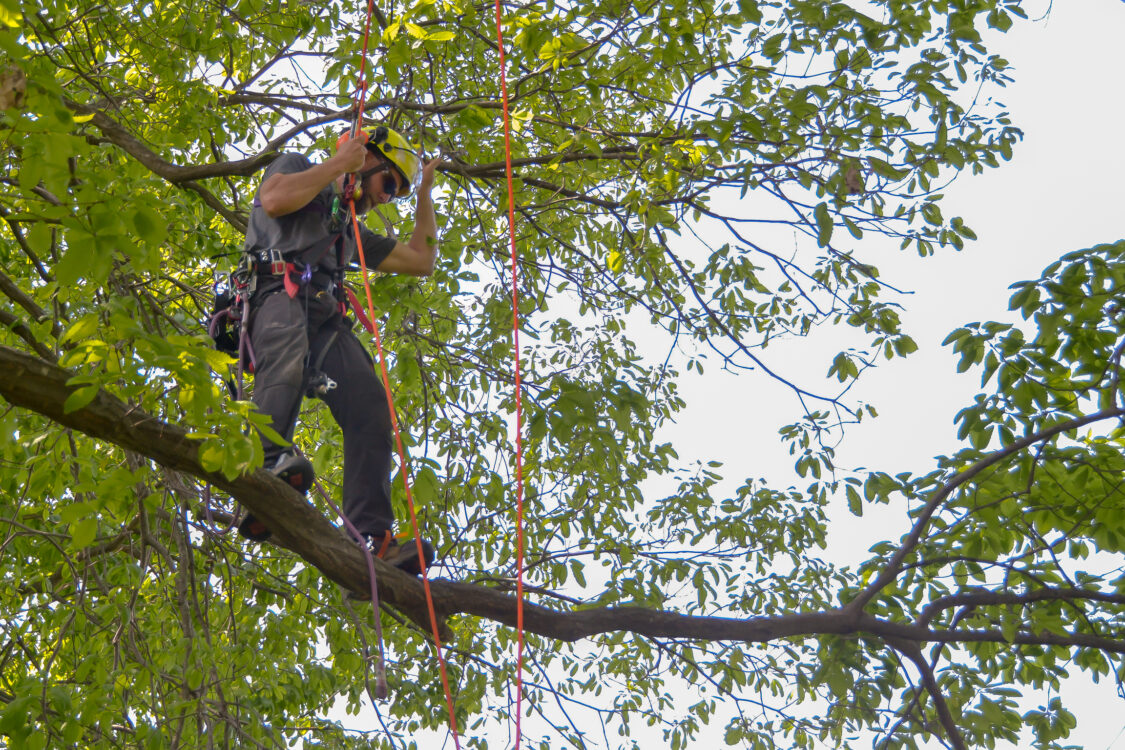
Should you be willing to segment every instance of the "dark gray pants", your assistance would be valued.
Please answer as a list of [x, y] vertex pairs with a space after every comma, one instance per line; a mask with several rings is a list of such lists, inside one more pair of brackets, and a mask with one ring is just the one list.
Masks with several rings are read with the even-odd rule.
[[[351, 323], [341, 315], [333, 295], [306, 286], [292, 299], [283, 289], [258, 291], [253, 300], [250, 321], [250, 339], [255, 357], [253, 400], [260, 410], [272, 417], [274, 430], [291, 441], [304, 393], [306, 363], [314, 363], [328, 345], [319, 369], [337, 384], [323, 398], [343, 433], [344, 449], [343, 511], [360, 533], [377, 535], [393, 530], [394, 516], [390, 498], [390, 476], [392, 468], [392, 442], [390, 416], [386, 395], [369, 355], [351, 331]], [[286, 449], [263, 439], [267, 467]]]

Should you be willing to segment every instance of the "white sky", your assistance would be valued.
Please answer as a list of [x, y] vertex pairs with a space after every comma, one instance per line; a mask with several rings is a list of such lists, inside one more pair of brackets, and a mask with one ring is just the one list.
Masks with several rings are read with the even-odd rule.
[[[979, 373], [956, 374], [956, 357], [940, 343], [950, 331], [969, 321], [1018, 319], [1006, 310], [1012, 282], [1038, 278], [1043, 268], [1067, 252], [1125, 238], [1121, 178], [1125, 171], [1125, 151], [1120, 144], [1125, 116], [1121, 79], [1125, 66], [1125, 4], [1119, 0], [1070, 0], [1056, 3], [1045, 21], [1018, 24], [1007, 34], [988, 40], [990, 50], [1009, 60], [1016, 81], [997, 94], [1025, 135], [1012, 160], [978, 177], [965, 176], [946, 192], [945, 217], [962, 215], [979, 237], [960, 254], [948, 248], [922, 260], [912, 249], [875, 260], [885, 281], [915, 294], [901, 298], [903, 328], [921, 348], [906, 360], [894, 360], [866, 373], [852, 395], [876, 406], [881, 417], [850, 430], [838, 454], [839, 467], [864, 467], [892, 472], [931, 470], [934, 456], [958, 450], [953, 416], [979, 392]], [[681, 387], [688, 407], [667, 435], [680, 449], [681, 459], [722, 460], [735, 486], [746, 476], [763, 477], [776, 487], [807, 485], [792, 469], [794, 462], [777, 438], [776, 429], [800, 416], [795, 399], [759, 372], [730, 376], [712, 365], [704, 376], [685, 379]], [[1125, 750], [1125, 704], [1110, 681], [1095, 687], [1081, 677], [1063, 691], [1064, 702], [1079, 716], [1079, 727], [1067, 742], [1088, 748]], [[843, 510], [832, 524], [829, 556], [842, 562], [860, 561], [873, 541], [899, 537], [907, 528], [904, 516], [856, 519]], [[812, 391], [828, 365], [822, 356], [803, 377]], [[785, 374], [800, 375], [800, 361], [783, 361]], [[773, 347], [765, 352], [777, 363]]]

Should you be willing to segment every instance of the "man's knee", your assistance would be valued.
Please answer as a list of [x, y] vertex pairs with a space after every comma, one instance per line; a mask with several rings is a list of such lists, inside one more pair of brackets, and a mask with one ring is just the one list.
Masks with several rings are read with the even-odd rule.
[[286, 357], [274, 358], [265, 361], [264, 366], [259, 366], [255, 376], [255, 392], [262, 392], [275, 388], [282, 388], [298, 392], [302, 389], [304, 382], [304, 355]]

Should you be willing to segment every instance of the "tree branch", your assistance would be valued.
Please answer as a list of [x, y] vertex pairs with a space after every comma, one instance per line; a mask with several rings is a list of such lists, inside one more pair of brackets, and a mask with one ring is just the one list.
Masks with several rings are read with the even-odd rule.
[[943, 610], [956, 607], [975, 607], [995, 605], [1023, 605], [1043, 601], [1057, 601], [1090, 600], [1118, 604], [1125, 604], [1125, 595], [1115, 594], [1072, 588], [1063, 589], [1053, 588], [1045, 588], [1022, 594], [981, 590], [954, 594], [938, 598], [927, 605], [922, 611], [917, 620], [917, 624], [922, 627], [927, 627], [934, 617]]
[[[67, 384], [73, 373], [9, 347], [0, 346], [0, 395], [13, 404], [32, 410], [60, 424], [135, 452], [170, 469], [184, 472], [214, 484], [258, 516], [273, 530], [276, 542], [297, 553], [331, 580], [362, 597], [369, 589], [366, 562], [361, 550], [302, 496], [263, 469], [232, 480], [204, 469], [198, 461], [198, 442], [188, 438], [186, 431], [128, 405], [103, 390], [85, 407], [66, 413], [63, 406], [72, 389]], [[560, 640], [574, 641], [600, 633], [626, 631], [653, 638], [677, 638], [761, 642], [819, 634], [868, 634], [907, 641], [956, 643], [993, 642], [1091, 648], [1125, 654], [1125, 641], [1083, 633], [1020, 633], [1007, 640], [999, 630], [932, 630], [916, 625], [883, 621], [849, 606], [818, 612], [799, 612], [780, 616], [742, 618], [686, 615], [636, 606], [563, 611], [525, 602], [524, 623], [527, 631]], [[516, 598], [487, 587], [438, 579], [431, 582], [436, 612], [443, 618], [460, 612], [516, 626]], [[380, 598], [416, 619], [426, 608], [421, 581], [376, 560]]]
[[1065, 421], [1028, 436], [992, 453], [956, 475], [935, 491], [920, 513], [918, 519], [902, 544], [874, 581], [845, 606], [852, 611], [862, 610], [878, 592], [892, 581], [902, 569], [905, 559], [916, 547], [933, 515], [953, 491], [988, 468], [1036, 443], [1049, 439], [1055, 436], [1102, 420], [1125, 416], [1125, 407], [1101, 410], [1094, 414]]
[[888, 639], [889, 644], [909, 659], [918, 669], [924, 685], [933, 700], [936, 711], [950, 741], [956, 750], [967, 750], [967, 745], [955, 721], [940, 687], [930, 666], [926, 661], [918, 645], [912, 642], [901, 642], [894, 639]]
[[51, 362], [56, 360], [54, 353], [36, 338], [30, 328], [17, 316], [4, 309], [0, 309], [0, 325], [11, 331], [22, 339], [44, 359]]
[[97, 109], [74, 102], [67, 101], [69, 107], [78, 113], [92, 116], [90, 122], [102, 132], [106, 139], [123, 150], [159, 177], [175, 184], [221, 176], [236, 175], [244, 176], [254, 174], [277, 158], [277, 152], [269, 147], [253, 157], [236, 161], [188, 166], [182, 166], [170, 163], [159, 156], [140, 140], [118, 123]]

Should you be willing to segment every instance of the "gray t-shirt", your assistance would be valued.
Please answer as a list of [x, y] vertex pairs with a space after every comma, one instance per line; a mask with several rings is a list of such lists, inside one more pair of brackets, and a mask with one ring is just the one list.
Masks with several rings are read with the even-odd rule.
[[[252, 251], [275, 249], [287, 256], [315, 247], [323, 247], [330, 238], [342, 230], [333, 230], [331, 223], [332, 206], [336, 194], [334, 185], [329, 185], [302, 209], [276, 218], [270, 217], [261, 205], [256, 191], [243, 250]], [[375, 234], [360, 222], [360, 230], [367, 267], [373, 270], [386, 258], [396, 244], [396, 240]], [[308, 158], [300, 154], [286, 153], [277, 158], [264, 172], [262, 182], [274, 174], [286, 174], [304, 171], [313, 166]], [[342, 258], [345, 264], [351, 263], [356, 254], [354, 232], [350, 216], [342, 226], [344, 242]], [[310, 257], [309, 262], [315, 262], [322, 270], [331, 271], [338, 265], [335, 249], [330, 249], [318, 259]]]

